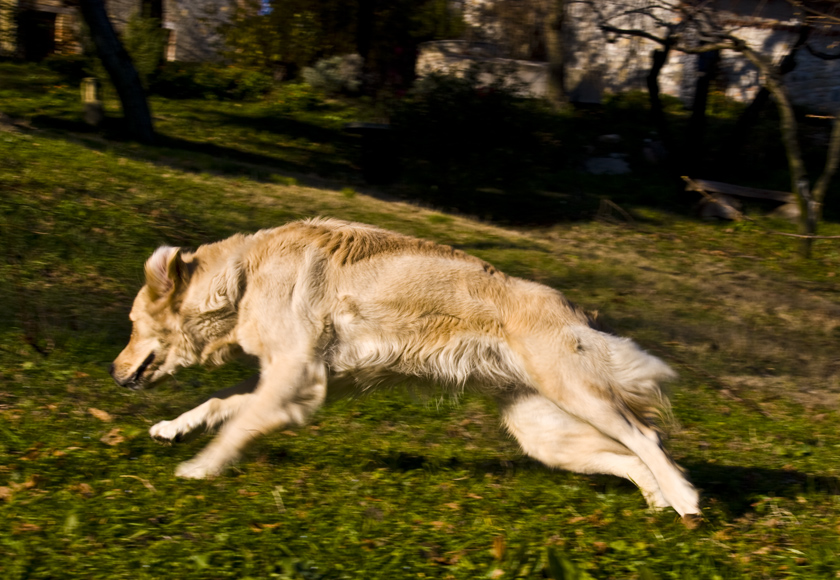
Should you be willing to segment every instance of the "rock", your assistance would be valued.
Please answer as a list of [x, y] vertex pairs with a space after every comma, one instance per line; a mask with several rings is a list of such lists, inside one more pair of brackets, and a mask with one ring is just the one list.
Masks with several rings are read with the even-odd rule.
[[606, 134], [598, 137], [598, 142], [606, 144], [616, 144], [620, 143], [622, 139], [620, 135], [616, 134]]
[[733, 197], [722, 194], [715, 194], [714, 199], [704, 198], [698, 203], [700, 218], [707, 219], [739, 220], [743, 217], [740, 209], [742, 206], [739, 200]]
[[586, 160], [585, 165], [586, 171], [592, 174], [599, 175], [620, 175], [627, 174], [631, 172], [630, 166], [626, 160], [620, 158], [608, 157], [593, 157]]
[[795, 222], [799, 219], [800, 213], [799, 203], [793, 202], [782, 205], [778, 207], [769, 214], [770, 216], [784, 219]]

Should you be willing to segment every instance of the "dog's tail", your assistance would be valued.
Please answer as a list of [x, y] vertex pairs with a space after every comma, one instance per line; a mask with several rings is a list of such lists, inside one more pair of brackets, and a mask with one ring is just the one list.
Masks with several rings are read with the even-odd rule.
[[632, 340], [585, 327], [576, 329], [575, 333], [579, 344], [588, 351], [590, 346], [596, 346], [590, 354], [602, 360], [603, 366], [599, 365], [602, 369], [607, 371], [605, 379], [611, 394], [626, 409], [645, 424], [658, 430], [676, 427], [669, 401], [662, 389], [663, 384], [676, 378], [676, 373], [662, 360], [644, 351]]
[[660, 427], [675, 427], [676, 423], [671, 412], [670, 401], [661, 388], [663, 384], [676, 378], [676, 372], [662, 360], [644, 351], [633, 340], [608, 335], [612, 358], [616, 389], [625, 404], [635, 416]]

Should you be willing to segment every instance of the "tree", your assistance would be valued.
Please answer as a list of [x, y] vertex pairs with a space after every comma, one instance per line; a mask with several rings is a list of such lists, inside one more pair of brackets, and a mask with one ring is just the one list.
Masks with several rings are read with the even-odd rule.
[[98, 55], [119, 96], [122, 106], [126, 132], [132, 138], [142, 143], [151, 144], [155, 139], [153, 124], [143, 85], [131, 59], [120, 41], [106, 12], [103, 0], [79, 0], [79, 8], [88, 27]]
[[653, 42], [655, 46], [651, 51], [651, 64], [645, 80], [649, 96], [651, 119], [666, 147], [673, 157], [681, 157], [676, 154], [678, 149], [671, 132], [660, 96], [661, 92], [659, 77], [677, 44], [679, 36], [684, 26], [684, 22], [673, 18], [670, 5], [650, 0], [629, 0], [607, 3], [596, 0], [570, 0], [570, 3], [585, 5], [587, 11], [594, 16], [596, 24], [604, 34], [608, 42], [612, 42], [618, 37], [634, 37], [646, 39]]
[[549, 64], [548, 76], [547, 97], [555, 108], [563, 108], [567, 103], [567, 95], [565, 89], [565, 59], [563, 35], [563, 25], [565, 13], [565, 0], [548, 0], [549, 4], [547, 17], [545, 23], [546, 56]]
[[799, 223], [799, 232], [801, 236], [799, 251], [802, 258], [809, 258], [819, 222], [822, 218], [823, 203], [829, 184], [835, 173], [840, 159], [840, 109], [835, 114], [824, 168], [816, 182], [812, 183], [807, 171], [801, 152], [796, 116], [784, 79], [783, 62], [777, 65], [767, 56], [754, 49], [734, 32], [719, 23], [712, 12], [703, 12], [697, 20], [697, 31], [700, 42], [694, 47], [683, 47], [684, 51], [701, 52], [729, 49], [739, 53], [757, 68], [762, 78], [762, 84], [774, 100], [780, 119], [780, 131], [787, 158], [793, 192], [796, 196], [800, 210]]
[[[779, 113], [781, 141], [785, 149], [791, 180], [791, 187], [800, 207], [799, 230], [801, 241], [799, 250], [802, 257], [810, 257], [817, 226], [822, 217], [823, 199], [840, 162], [840, 109], [835, 115], [824, 168], [818, 179], [813, 183], [808, 175], [802, 155], [795, 112], [783, 76], [793, 68], [795, 55], [809, 37], [806, 31], [800, 31], [788, 57], [776, 64], [767, 56], [751, 46], [740, 36], [737, 24], [729, 24], [721, 17], [721, 13], [708, 3], [695, 3], [639, 0], [624, 0], [612, 5], [614, 11], [609, 17], [599, 12], [600, 28], [607, 33], [647, 38], [669, 49], [696, 54], [705, 54], [728, 50], [738, 53], [758, 70], [763, 88], [771, 96]], [[803, 10], [795, 12], [801, 27], [811, 27], [814, 20], [840, 24], [840, 17], [813, 8], [810, 4], [822, 6], [815, 2], [788, 0], [792, 5]], [[630, 15], [646, 17], [646, 26], [625, 28], [612, 22], [612, 18], [626, 18]], [[593, 0], [577, 0], [595, 6]]]

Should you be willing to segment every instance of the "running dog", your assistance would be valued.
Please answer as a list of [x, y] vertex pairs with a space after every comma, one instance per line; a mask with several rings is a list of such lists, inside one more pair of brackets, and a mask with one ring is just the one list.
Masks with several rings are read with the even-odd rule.
[[158, 440], [175, 441], [199, 428], [221, 428], [213, 441], [194, 458], [177, 466], [176, 476], [196, 479], [216, 476], [237, 459], [251, 439], [275, 430], [304, 425], [327, 398], [405, 381], [436, 384], [457, 392], [467, 388], [482, 392], [498, 401], [503, 424], [528, 454], [546, 465], [584, 473], [607, 473], [632, 480], [653, 508], [673, 507], [681, 516], [698, 517], [698, 494], [663, 448], [654, 418], [669, 407], [658, 386], [675, 375], [665, 363], [641, 350], [633, 341], [600, 331], [593, 319], [551, 287], [505, 275], [486, 262], [452, 248], [362, 224], [329, 219], [310, 219], [202, 246], [193, 252], [173, 247], [159, 247], [145, 264], [146, 282], [135, 299], [130, 315], [133, 326], [130, 342], [110, 367], [117, 384], [136, 390], [196, 363], [220, 364], [240, 352], [258, 359], [260, 376], [223, 391], [175, 419], [154, 424], [149, 433]]

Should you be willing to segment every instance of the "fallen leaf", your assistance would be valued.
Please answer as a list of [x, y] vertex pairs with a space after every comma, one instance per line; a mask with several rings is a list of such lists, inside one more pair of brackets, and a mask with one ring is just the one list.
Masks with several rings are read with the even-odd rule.
[[132, 475], [121, 475], [120, 478], [131, 478], [135, 479], [139, 481], [149, 490], [154, 493], [158, 490], [147, 480], [138, 476]]
[[94, 493], [93, 488], [89, 484], [85, 483], [80, 483], [71, 487], [71, 489], [78, 491], [82, 495], [86, 497], [91, 497]]
[[11, 488], [6, 486], [0, 486], [0, 500], [8, 501], [12, 498], [13, 492]]
[[36, 532], [41, 531], [41, 526], [35, 524], [27, 523], [22, 523], [15, 526], [15, 533]]
[[119, 428], [114, 428], [102, 437], [100, 441], [108, 445], [113, 446], [117, 445], [125, 441], [125, 437], [119, 434], [123, 430]]
[[98, 419], [104, 422], [111, 422], [113, 419], [112, 415], [105, 411], [91, 407], [88, 410], [89, 413]]
[[21, 457], [22, 460], [27, 461], [34, 460], [38, 458], [41, 454], [40, 450], [44, 443], [39, 442], [34, 446], [26, 451]]
[[[9, 487], [4, 489], [9, 489], [9, 493], [13, 494], [21, 490], [23, 490], [35, 488], [42, 479], [39, 475], [33, 474], [26, 481], [22, 483], [18, 483], [12, 482]], [[8, 496], [10, 499], [11, 495]], [[2, 497], [1, 493], [0, 497]]]
[[496, 560], [502, 560], [505, 553], [506, 546], [504, 536], [496, 536], [493, 540], [493, 555]]
[[281, 523], [268, 524], [252, 522], [249, 526], [251, 530], [257, 533], [267, 530], [273, 529], [279, 527]]

